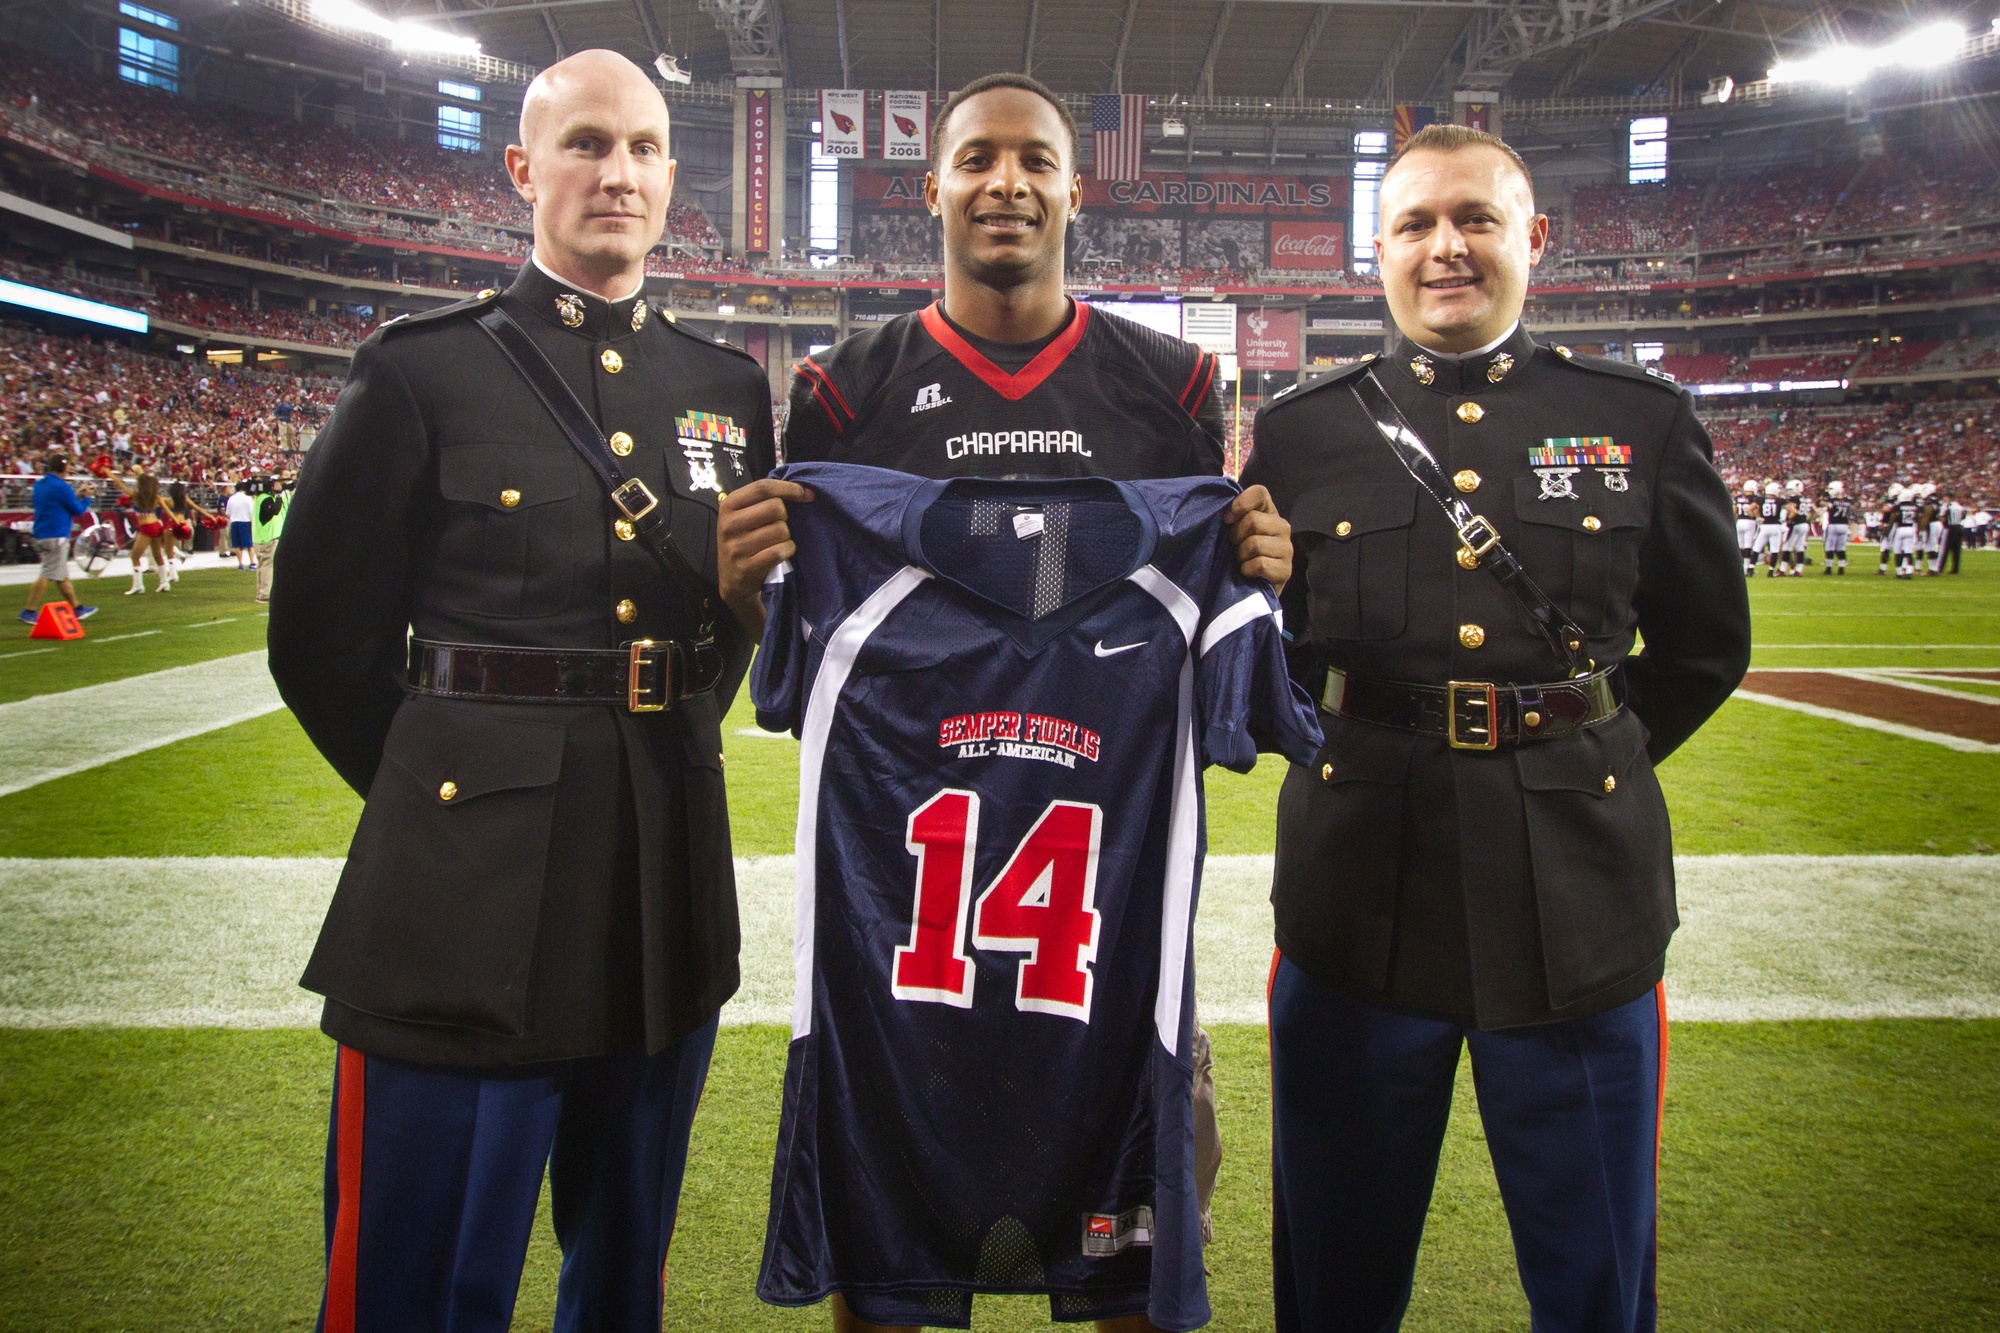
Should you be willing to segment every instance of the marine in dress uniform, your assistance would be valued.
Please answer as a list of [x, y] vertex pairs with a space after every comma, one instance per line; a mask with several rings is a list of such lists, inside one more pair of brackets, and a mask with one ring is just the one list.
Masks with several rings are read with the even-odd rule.
[[[1455, 359], [1398, 338], [1388, 353], [1287, 391], [1261, 412], [1244, 482], [1266, 484], [1293, 525], [1298, 572], [1283, 594], [1297, 677], [1321, 703], [1326, 746], [1311, 766], [1291, 769], [1279, 805], [1274, 901], [1280, 959], [1273, 970], [1276, 1283], [1280, 1330], [1390, 1330], [1405, 1310], [1462, 1042], [1469, 1044], [1486, 1130], [1537, 1329], [1651, 1329], [1657, 1115], [1665, 1054], [1662, 959], [1677, 921], [1668, 813], [1654, 771], [1728, 696], [1748, 665], [1749, 619], [1731, 502], [1688, 394], [1663, 375], [1539, 343], [1517, 324], [1499, 343]], [[1588, 676], [1572, 679], [1511, 593], [1493, 578], [1377, 432], [1349, 387], [1372, 373], [1437, 458], [1450, 488], [1490, 523], [1540, 587], [1587, 635]]]
[[367, 803], [303, 985], [326, 996], [321, 1027], [340, 1044], [328, 1169], [329, 1280], [322, 1318], [326, 1328], [506, 1328], [546, 1163], [564, 1256], [559, 1327], [659, 1327], [661, 1269], [718, 1009], [738, 986], [738, 932], [719, 723], [751, 645], [717, 599], [682, 592], [478, 318], [495, 306], [514, 318], [596, 423], [619, 467], [667, 507], [673, 546], [713, 586], [716, 506], [722, 493], [776, 465], [768, 382], [754, 360], [680, 328], [638, 294], [608, 302], [527, 263], [511, 289], [387, 324], [357, 350], [349, 383], [307, 461], [290, 514], [270, 625], [270, 663], [284, 699], [321, 752]]

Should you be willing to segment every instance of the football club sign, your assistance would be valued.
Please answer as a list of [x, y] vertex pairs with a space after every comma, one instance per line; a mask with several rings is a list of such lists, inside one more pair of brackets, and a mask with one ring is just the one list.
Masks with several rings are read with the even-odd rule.
[[928, 159], [927, 145], [930, 95], [927, 91], [890, 90], [884, 93], [884, 111], [882, 127], [882, 156], [891, 161], [921, 162]]
[[758, 89], [747, 91], [745, 118], [746, 147], [745, 152], [745, 252], [769, 253], [771, 249], [770, 223], [771, 217], [772, 100], [769, 90]]
[[859, 159], [865, 157], [865, 91], [856, 89], [827, 89], [820, 92], [821, 149], [824, 155], [836, 158]]

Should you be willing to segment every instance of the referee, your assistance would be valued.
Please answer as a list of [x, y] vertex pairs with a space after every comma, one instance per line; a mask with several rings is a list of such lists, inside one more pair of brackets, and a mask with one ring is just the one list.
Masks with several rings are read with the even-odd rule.
[[1378, 254], [1395, 333], [1389, 352], [1285, 394], [1261, 412], [1245, 481], [1266, 484], [1294, 526], [1298, 572], [1284, 595], [1297, 673], [1320, 703], [1327, 745], [1312, 767], [1293, 767], [1280, 795], [1274, 895], [1279, 955], [1272, 986], [1276, 1326], [1285, 1333], [1372, 1333], [1397, 1327], [1405, 1311], [1462, 1049], [1469, 1048], [1482, 1118], [1537, 1333], [1644, 1333], [1654, 1328], [1655, 1171], [1666, 1048], [1663, 961], [1677, 919], [1668, 815], [1654, 769], [1725, 700], [1748, 666], [1749, 617], [1729, 498], [1689, 395], [1665, 376], [1538, 342], [1520, 324], [1527, 279], [1548, 238], [1526, 166], [1500, 139], [1461, 126], [1427, 128], [1392, 159], [1381, 182]]

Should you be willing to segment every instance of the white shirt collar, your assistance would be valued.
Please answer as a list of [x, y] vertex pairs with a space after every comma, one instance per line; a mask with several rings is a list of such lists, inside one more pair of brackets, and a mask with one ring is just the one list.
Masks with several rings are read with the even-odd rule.
[[1426, 354], [1440, 361], [1455, 362], [1467, 360], [1487, 355], [1505, 343], [1514, 336], [1520, 325], [1518, 319], [1500, 336], [1482, 347], [1462, 353], [1449, 353], [1436, 351], [1417, 343]]
[[[584, 295], [600, 300], [605, 299], [580, 287], [556, 274], [540, 261], [538, 255], [531, 250], [529, 258], [536, 268], [552, 280], [565, 287]], [[639, 296], [644, 290], [644, 276], [642, 275], [638, 285], [624, 296], [616, 299], [615, 303], [631, 300]]]

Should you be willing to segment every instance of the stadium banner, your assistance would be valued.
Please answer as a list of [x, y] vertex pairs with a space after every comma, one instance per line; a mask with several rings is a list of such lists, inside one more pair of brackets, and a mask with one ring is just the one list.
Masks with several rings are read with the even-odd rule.
[[770, 90], [753, 88], [746, 93], [745, 214], [746, 235], [745, 252], [769, 254], [771, 250], [770, 226], [771, 184], [772, 104]]
[[1436, 115], [1434, 107], [1426, 105], [1399, 104], [1393, 109], [1393, 151], [1400, 151], [1414, 135], [1435, 122]]
[[[1149, 173], [1136, 180], [1107, 182], [1084, 178], [1084, 215], [1094, 210], [1116, 214], [1156, 214], [1190, 216], [1296, 217], [1307, 218], [1339, 217], [1349, 205], [1349, 182], [1346, 177], [1300, 176], [1231, 173], [1198, 175]], [[854, 204], [857, 209], [923, 209], [923, 172], [863, 167], [854, 172]]]
[[1346, 268], [1346, 228], [1339, 222], [1274, 220], [1270, 224], [1269, 268], [1281, 270], [1337, 271]]
[[1180, 307], [1182, 325], [1181, 337], [1206, 351], [1219, 356], [1235, 357], [1238, 349], [1238, 306], [1232, 302], [1181, 302]]
[[1238, 316], [1237, 351], [1240, 366], [1245, 370], [1264, 371], [1298, 371], [1301, 363], [1301, 312], [1297, 310], [1277, 310], [1252, 307], [1240, 311]]
[[884, 92], [884, 112], [882, 122], [882, 157], [892, 162], [922, 162], [928, 159], [927, 145], [930, 117], [930, 95], [928, 91], [888, 90]]
[[820, 91], [821, 151], [827, 157], [859, 159], [865, 157], [865, 91], [857, 89], [825, 89]]

